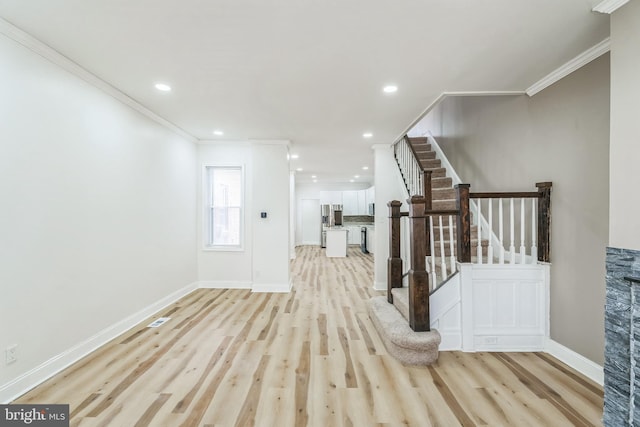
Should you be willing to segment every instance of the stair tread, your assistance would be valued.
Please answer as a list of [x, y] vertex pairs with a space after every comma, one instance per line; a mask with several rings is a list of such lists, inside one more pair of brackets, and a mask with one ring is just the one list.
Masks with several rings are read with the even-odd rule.
[[428, 365], [434, 363], [438, 357], [438, 347], [441, 341], [441, 337], [438, 331], [433, 329], [425, 332], [418, 332], [412, 331], [407, 322], [394, 306], [388, 303], [385, 297], [374, 297], [369, 300], [369, 313], [373, 323], [389, 353], [405, 364], [412, 365]]

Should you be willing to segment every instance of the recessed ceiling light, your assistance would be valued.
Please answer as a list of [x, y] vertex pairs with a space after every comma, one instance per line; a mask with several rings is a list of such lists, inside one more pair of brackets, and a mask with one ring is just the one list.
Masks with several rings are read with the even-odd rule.
[[220, 130], [215, 130], [213, 131], [214, 135], [220, 136], [224, 135], [224, 132]]
[[317, 183], [317, 179], [315, 179], [314, 178], [313, 183]]
[[316, 175], [312, 175], [311, 178], [314, 179], [318, 177]]
[[388, 85], [384, 87], [383, 90], [386, 93], [393, 93], [397, 92], [398, 88], [397, 86], [393, 85]]
[[171, 87], [167, 84], [163, 83], [159, 83], [155, 84], [155, 86], [156, 89], [164, 92], [168, 92], [171, 91]]
[[365, 134], [364, 132], [362, 136], [365, 138], [370, 138], [374, 135], [370, 132], [366, 132]]
[[363, 170], [367, 170], [370, 168], [367, 166], [363, 166], [362, 168]]
[[359, 178], [359, 175], [354, 175], [354, 178], [357, 178], [355, 179]]
[[354, 181], [355, 180], [351, 179], [350, 182], [353, 183]]
[[299, 172], [303, 171], [303, 168], [298, 168], [295, 170]]
[[291, 159], [298, 159], [299, 157], [299, 155], [297, 154], [291, 154]]

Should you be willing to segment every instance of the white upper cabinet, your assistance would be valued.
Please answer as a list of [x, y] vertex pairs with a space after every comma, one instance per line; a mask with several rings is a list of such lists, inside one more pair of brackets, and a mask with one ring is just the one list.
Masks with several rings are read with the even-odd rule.
[[359, 191], [342, 191], [343, 209], [343, 215], [359, 215], [358, 196]]
[[320, 204], [343, 204], [343, 191], [320, 191]]
[[338, 204], [343, 205], [343, 215], [369, 215], [369, 204], [374, 202], [374, 187], [370, 187], [369, 189], [363, 190], [333, 191], [320, 191], [320, 204]]

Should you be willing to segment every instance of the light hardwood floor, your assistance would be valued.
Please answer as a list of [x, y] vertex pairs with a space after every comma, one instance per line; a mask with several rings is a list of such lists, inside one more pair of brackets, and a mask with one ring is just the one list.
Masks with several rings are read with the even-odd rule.
[[164, 427], [203, 426], [438, 426], [544, 426], [601, 425], [603, 389], [548, 355], [535, 353], [477, 353], [441, 352], [438, 363], [430, 367], [405, 367], [388, 355], [367, 315], [367, 299], [380, 293], [372, 290], [373, 257], [350, 247], [348, 258], [325, 258], [319, 247], [300, 247], [291, 265], [294, 290], [288, 294], [262, 294], [241, 290], [199, 289], [156, 315], [172, 319], [156, 329], [146, 328], [151, 318], [18, 399], [15, 403], [70, 403], [72, 426], [160, 426]]

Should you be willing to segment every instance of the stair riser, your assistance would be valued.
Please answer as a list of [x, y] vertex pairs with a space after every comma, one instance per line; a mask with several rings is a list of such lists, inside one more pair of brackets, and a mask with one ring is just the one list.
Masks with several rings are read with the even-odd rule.
[[[448, 177], [442, 177], [444, 178], [432, 179], [432, 189], [448, 188], [452, 188], [452, 179]], [[436, 178], [434, 177], [432, 176], [432, 178]]]
[[455, 200], [456, 198], [456, 190], [452, 188], [438, 188], [434, 189], [432, 184], [432, 200]]
[[426, 169], [431, 169], [440, 168], [442, 167], [441, 162], [439, 159], [434, 159], [430, 160], [421, 160], [420, 162], [423, 168]]
[[418, 160], [435, 160], [436, 158], [436, 153], [432, 151], [422, 151], [416, 153]]
[[444, 168], [438, 168], [434, 169], [430, 169], [432, 170], [432, 178], [442, 178], [446, 177], [446, 169]]

